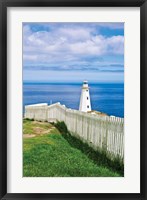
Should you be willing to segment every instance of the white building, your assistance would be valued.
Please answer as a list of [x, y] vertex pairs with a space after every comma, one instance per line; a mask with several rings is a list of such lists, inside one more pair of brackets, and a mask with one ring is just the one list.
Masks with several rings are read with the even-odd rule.
[[83, 81], [83, 84], [81, 94], [80, 103], [79, 110], [85, 112], [91, 111], [91, 107], [90, 96], [89, 92], [88, 81]]

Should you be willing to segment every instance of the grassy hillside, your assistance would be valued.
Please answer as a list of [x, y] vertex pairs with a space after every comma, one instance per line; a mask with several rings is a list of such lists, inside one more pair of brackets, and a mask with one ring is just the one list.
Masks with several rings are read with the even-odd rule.
[[75, 143], [77, 144], [78, 140], [77, 140], [72, 137], [64, 135], [63, 131], [59, 131], [56, 127], [49, 123], [40, 122], [25, 120], [23, 122], [23, 164], [23, 176], [26, 177], [105, 177], [122, 176], [122, 174], [115, 170], [115, 171], [110, 167], [100, 160], [99, 162], [95, 162], [95, 158], [93, 158], [76, 146]]

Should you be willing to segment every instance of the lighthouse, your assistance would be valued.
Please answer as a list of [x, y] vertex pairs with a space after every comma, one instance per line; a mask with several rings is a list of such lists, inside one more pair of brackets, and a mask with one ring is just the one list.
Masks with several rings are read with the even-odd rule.
[[90, 96], [89, 92], [88, 81], [83, 81], [83, 84], [81, 94], [80, 103], [79, 110], [85, 112], [91, 111], [91, 107]]

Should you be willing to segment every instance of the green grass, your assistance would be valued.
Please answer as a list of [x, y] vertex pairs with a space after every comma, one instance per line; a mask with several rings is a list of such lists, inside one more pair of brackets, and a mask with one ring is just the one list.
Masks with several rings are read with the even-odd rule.
[[[96, 162], [95, 157], [90, 156], [91, 149], [86, 150], [90, 153], [87, 153], [80, 148], [79, 149], [79, 145], [82, 145], [84, 149], [88, 147], [81, 143], [76, 139], [67, 134], [68, 132], [62, 124], [58, 123], [57, 128], [52, 125], [48, 123], [43, 123], [35, 122], [28, 120], [24, 120], [24, 125], [23, 127], [24, 131], [24, 135], [30, 134], [29, 135], [33, 134], [33, 137], [24, 138], [23, 143], [23, 176], [26, 177], [117, 177], [122, 176], [122, 173], [103, 162], [98, 158], [99, 162]], [[41, 131], [39, 134], [34, 132], [36, 126], [41, 128], [42, 131], [49, 130], [48, 133], [44, 134], [43, 135]]]
[[82, 142], [80, 139], [76, 138], [75, 137], [71, 135], [66, 126], [64, 122], [62, 121], [63, 122], [59, 122], [55, 124], [54, 124], [57, 129], [61, 132], [63, 136], [69, 143], [72, 147], [79, 149], [91, 159], [95, 163], [98, 165], [106, 166], [114, 171], [115, 171], [123, 176], [124, 174], [124, 168], [123, 161], [118, 158], [116, 158], [112, 160], [107, 156], [105, 152], [99, 151], [98, 150], [96, 151], [87, 144]]
[[35, 128], [37, 127], [42, 128], [47, 130], [47, 129], [52, 127], [52, 125], [48, 123], [44, 122], [44, 123], [35, 122], [34, 120], [26, 119], [24, 119], [23, 122], [23, 134], [35, 134]]

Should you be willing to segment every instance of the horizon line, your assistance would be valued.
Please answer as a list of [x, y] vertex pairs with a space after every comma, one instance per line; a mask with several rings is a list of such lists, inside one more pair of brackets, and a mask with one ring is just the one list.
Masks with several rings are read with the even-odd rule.
[[[41, 81], [33, 80], [35, 81], [29, 80], [24, 80], [23, 83], [83, 83], [84, 79], [83, 81], [72, 81], [74, 82], [70, 81]], [[113, 81], [115, 82], [111, 81], [88, 81], [88, 83], [120, 83], [124, 84], [124, 81]]]

